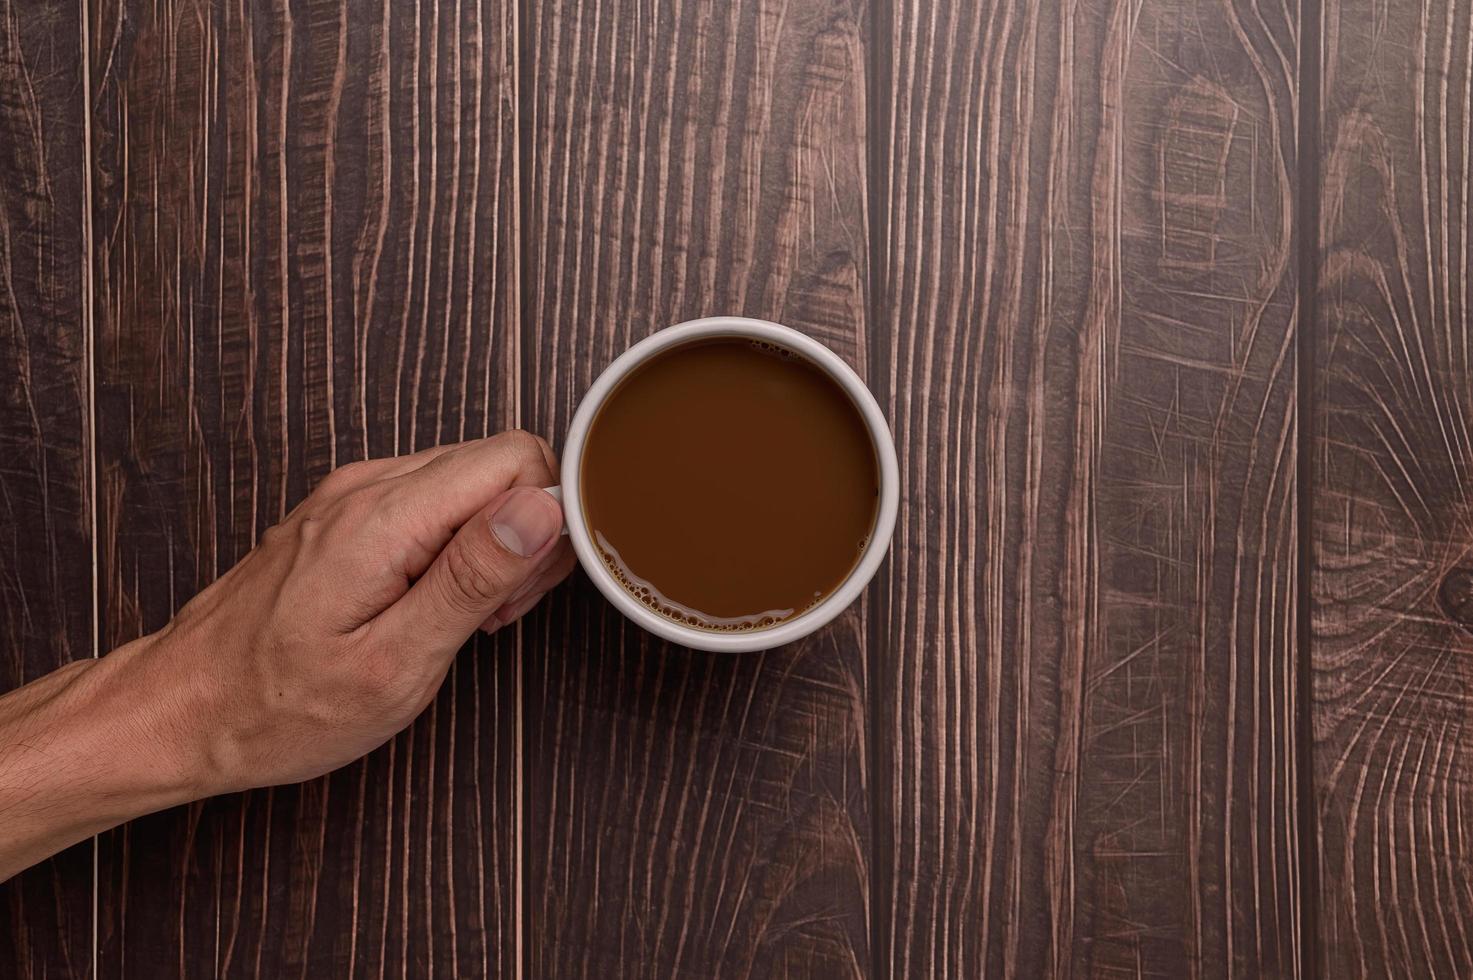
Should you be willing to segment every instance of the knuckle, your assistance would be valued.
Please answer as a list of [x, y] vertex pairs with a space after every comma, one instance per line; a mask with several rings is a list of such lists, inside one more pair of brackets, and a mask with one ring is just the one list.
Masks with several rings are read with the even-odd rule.
[[428, 703], [437, 685], [433, 683], [433, 668], [420, 652], [400, 644], [381, 644], [376, 648], [365, 652], [354, 661], [356, 676], [343, 693], [354, 706], [360, 718], [365, 715], [374, 719], [376, 724], [391, 721], [390, 731], [395, 730], [414, 717]]
[[423, 497], [407, 485], [394, 485], [376, 493], [362, 495], [362, 499], [355, 502], [355, 517], [362, 525], [372, 528], [376, 536], [387, 539], [402, 532], [419, 526], [424, 506]]
[[355, 672], [355, 681], [359, 685], [360, 697], [372, 700], [393, 699], [403, 689], [404, 659], [399, 650], [380, 644], [363, 651], [358, 658], [358, 668]]
[[298, 537], [303, 545], [309, 545], [321, 537], [326, 529], [326, 523], [321, 515], [305, 515], [298, 526]]
[[506, 572], [496, 565], [473, 553], [458, 542], [454, 542], [445, 552], [447, 586], [452, 594], [452, 600], [468, 608], [481, 608], [506, 594], [508, 582]]
[[437, 472], [452, 468], [465, 457], [466, 450], [463, 446], [444, 451], [428, 461], [423, 467], [423, 471]]
[[342, 491], [356, 483], [361, 476], [366, 465], [363, 461], [353, 461], [338, 467], [327, 474], [318, 485], [314, 492], [331, 495]]
[[341, 520], [351, 525], [358, 526], [369, 520], [381, 505], [382, 494], [371, 492], [366, 488], [360, 488], [345, 495], [335, 506], [336, 516]]
[[519, 456], [541, 457], [546, 443], [541, 437], [522, 429], [513, 429], [504, 433], [503, 437], [506, 443], [513, 452]]
[[556, 478], [558, 466], [556, 455], [548, 442], [539, 435], [518, 429], [504, 433], [514, 464], [523, 475], [544, 483]]
[[379, 647], [365, 652], [357, 658], [355, 676], [352, 686], [346, 693], [353, 703], [380, 716], [401, 716], [412, 713], [421, 687], [403, 651], [394, 647]]

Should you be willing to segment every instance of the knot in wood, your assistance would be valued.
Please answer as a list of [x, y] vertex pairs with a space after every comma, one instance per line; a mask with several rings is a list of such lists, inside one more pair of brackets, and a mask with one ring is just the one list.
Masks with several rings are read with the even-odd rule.
[[1464, 627], [1473, 628], [1473, 568], [1461, 566], [1450, 570], [1444, 577], [1439, 590], [1439, 601], [1442, 608], [1449, 617]]

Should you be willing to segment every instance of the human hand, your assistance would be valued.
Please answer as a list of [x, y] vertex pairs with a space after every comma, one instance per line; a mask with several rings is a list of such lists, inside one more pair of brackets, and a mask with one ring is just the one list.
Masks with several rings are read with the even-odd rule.
[[521, 616], [571, 571], [574, 562], [557, 501], [539, 488], [556, 484], [556, 460], [545, 441], [522, 432], [508, 432], [484, 440], [430, 450], [410, 456], [353, 463], [336, 470], [243, 560], [184, 607], [165, 629], [149, 637], [120, 668], [118, 682], [138, 691], [168, 691], [167, 705], [143, 723], [182, 753], [181, 768], [197, 778], [194, 796], [309, 779], [339, 767], [374, 749], [408, 725], [432, 699], [458, 649], [478, 627], [491, 632]]
[[434, 696], [458, 648], [479, 627], [491, 632], [521, 616], [573, 568], [559, 504], [540, 488], [555, 483], [556, 462], [545, 442], [525, 433], [512, 432], [410, 456], [351, 464], [336, 471], [237, 565], [186, 605], [162, 631], [129, 643], [99, 660], [81, 659], [0, 697], [0, 880], [94, 833], [153, 811], [209, 795], [312, 778], [361, 757], [409, 724]]

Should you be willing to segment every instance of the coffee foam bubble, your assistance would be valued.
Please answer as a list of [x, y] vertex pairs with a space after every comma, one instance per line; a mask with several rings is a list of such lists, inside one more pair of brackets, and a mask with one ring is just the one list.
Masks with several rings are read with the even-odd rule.
[[600, 532], [595, 531], [594, 536], [604, 565], [624, 589], [639, 602], [654, 612], [681, 625], [714, 632], [748, 632], [769, 628], [806, 610], [821, 601], [820, 596], [802, 610], [786, 609], [772, 610], [740, 617], [716, 617], [705, 614], [666, 597], [653, 584], [630, 571], [614, 548]]
[[760, 351], [786, 359], [795, 360], [800, 359], [800, 355], [792, 351], [766, 341], [753, 339], [748, 341], [750, 346]]

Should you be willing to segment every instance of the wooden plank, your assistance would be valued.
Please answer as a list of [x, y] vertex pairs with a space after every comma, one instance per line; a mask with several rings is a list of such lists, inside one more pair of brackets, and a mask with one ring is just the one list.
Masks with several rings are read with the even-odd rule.
[[1467, 503], [1473, 480], [1473, 370], [1470, 366], [1470, 171], [1473, 167], [1473, 8], [1451, 0], [1408, 6], [1351, 0], [1326, 4], [1319, 177], [1320, 282], [1314, 352], [1314, 400], [1306, 418], [1314, 441], [1313, 550], [1314, 773], [1318, 828], [1320, 971], [1325, 976], [1473, 976], [1473, 851], [1473, 747], [1468, 726], [1473, 708], [1473, 586], [1473, 512]]
[[[0, 692], [7, 691], [68, 663], [93, 656], [93, 562], [89, 354], [84, 298], [85, 108], [82, 69], [83, 34], [78, 4], [53, 0], [20, 4], [0, 0], [0, 379], [0, 574]], [[0, 976], [77, 977], [89, 975], [91, 963], [93, 843], [87, 841], [0, 886]]]
[[[182, 602], [234, 562], [334, 465], [499, 430], [513, 424], [518, 410], [515, 6], [505, 1], [351, 7], [331, 2], [196, 5], [105, 0], [94, 18], [92, 64], [96, 110], [98, 396], [104, 641], [110, 646], [162, 625]], [[101, 976], [381, 976], [509, 973], [516, 959], [518, 653], [514, 636], [461, 657], [438, 699], [411, 729], [364, 762], [304, 785], [217, 799], [139, 821], [103, 838], [100, 890]]]
[[876, 903], [895, 912], [877, 936], [877, 957], [894, 976], [1107, 976], [1294, 975], [1301, 965], [1296, 833], [1294, 634], [1295, 622], [1295, 24], [1283, 8], [1161, 0], [1097, 5], [894, 1], [885, 26], [893, 42], [880, 142], [887, 148], [882, 296], [873, 348], [899, 442], [905, 501], [887, 600], [874, 608], [877, 776]]
[[[629, 344], [662, 327], [703, 314], [744, 313], [782, 321], [816, 336], [862, 370], [866, 363], [867, 249], [863, 5], [841, 0], [739, 0], [734, 3], [588, 1], [528, 5], [522, 28], [527, 76], [523, 150], [526, 191], [525, 383], [534, 428], [558, 440], [592, 378]], [[870, 974], [865, 627], [862, 607], [807, 642], [758, 656], [718, 657], [663, 645], [627, 623], [583, 579], [531, 618], [527, 690], [527, 971], [529, 976], [860, 976]]]

